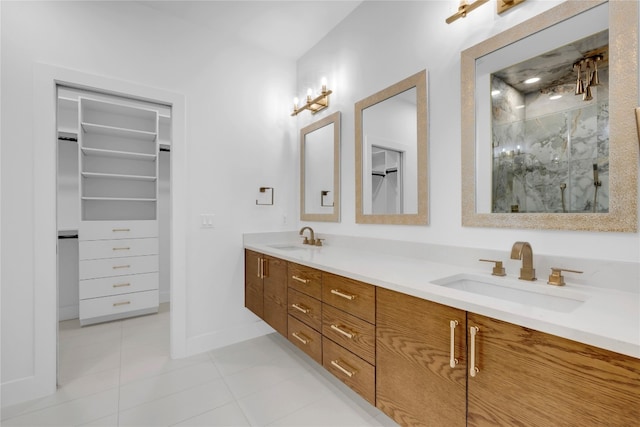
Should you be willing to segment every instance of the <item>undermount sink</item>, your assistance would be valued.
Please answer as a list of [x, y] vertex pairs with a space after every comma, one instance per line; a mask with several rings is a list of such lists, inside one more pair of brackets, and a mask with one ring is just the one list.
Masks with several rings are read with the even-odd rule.
[[311, 247], [307, 248], [302, 246], [291, 244], [275, 244], [273, 245], [266, 245], [269, 247], [275, 249], [286, 251], [304, 251], [310, 249]]
[[546, 309], [561, 312], [570, 312], [581, 306], [588, 299], [585, 295], [566, 289], [546, 285], [539, 281], [533, 282], [528, 282], [502, 277], [487, 277], [468, 274], [460, 274], [433, 281], [432, 283], [438, 285], [471, 293]]

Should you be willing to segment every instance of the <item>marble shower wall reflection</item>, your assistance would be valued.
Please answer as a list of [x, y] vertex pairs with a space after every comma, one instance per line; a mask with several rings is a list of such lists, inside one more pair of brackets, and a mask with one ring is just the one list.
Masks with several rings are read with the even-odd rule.
[[[601, 85], [593, 88], [593, 101], [583, 101], [582, 96], [574, 95], [575, 85], [564, 84], [527, 94], [523, 94], [497, 77], [492, 75], [493, 157], [493, 183], [492, 188], [493, 212], [547, 212], [551, 213], [574, 212], [594, 212], [594, 200], [596, 212], [608, 212], [609, 201], [608, 178], [609, 173], [608, 98], [608, 68], [600, 71]], [[594, 185], [594, 164], [597, 165], [597, 178], [602, 184], [596, 189]]]

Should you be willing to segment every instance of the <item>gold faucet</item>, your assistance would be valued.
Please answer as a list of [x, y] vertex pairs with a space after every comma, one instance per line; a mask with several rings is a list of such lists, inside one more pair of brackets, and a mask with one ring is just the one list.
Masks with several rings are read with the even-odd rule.
[[308, 226], [302, 227], [299, 233], [302, 236], [305, 230], [309, 230], [310, 232], [310, 238], [305, 237], [303, 243], [304, 244], [314, 245], [317, 243], [316, 242], [313, 229]]
[[514, 243], [511, 253], [511, 259], [520, 259], [523, 261], [519, 279], [523, 280], [534, 281], [536, 280], [535, 274], [535, 270], [533, 267], [533, 254], [531, 246], [528, 242], [523, 242], [519, 241]]

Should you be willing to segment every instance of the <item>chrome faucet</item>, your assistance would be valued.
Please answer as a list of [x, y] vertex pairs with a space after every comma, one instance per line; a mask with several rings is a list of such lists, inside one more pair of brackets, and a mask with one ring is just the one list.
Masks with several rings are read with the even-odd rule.
[[531, 246], [528, 242], [523, 242], [519, 241], [514, 243], [512, 249], [510, 259], [522, 259], [522, 267], [520, 271], [520, 275], [519, 279], [523, 280], [534, 281], [536, 280], [535, 274], [535, 270], [533, 267], [533, 254]]
[[315, 245], [316, 243], [314, 232], [312, 228], [308, 226], [306, 226], [300, 229], [299, 235], [302, 236], [305, 230], [309, 230], [310, 232], [310, 238], [305, 237], [303, 243], [304, 244]]

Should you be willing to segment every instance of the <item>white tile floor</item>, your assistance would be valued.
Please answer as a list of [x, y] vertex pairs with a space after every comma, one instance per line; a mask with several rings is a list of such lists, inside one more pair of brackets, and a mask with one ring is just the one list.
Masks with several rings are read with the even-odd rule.
[[394, 422], [342, 384], [278, 334], [272, 334], [185, 359], [172, 360], [169, 356], [169, 307], [164, 304], [158, 314], [80, 328], [77, 320], [61, 322], [59, 338], [59, 369], [60, 387], [54, 395], [2, 409], [2, 426], [269, 426], [396, 426]]

